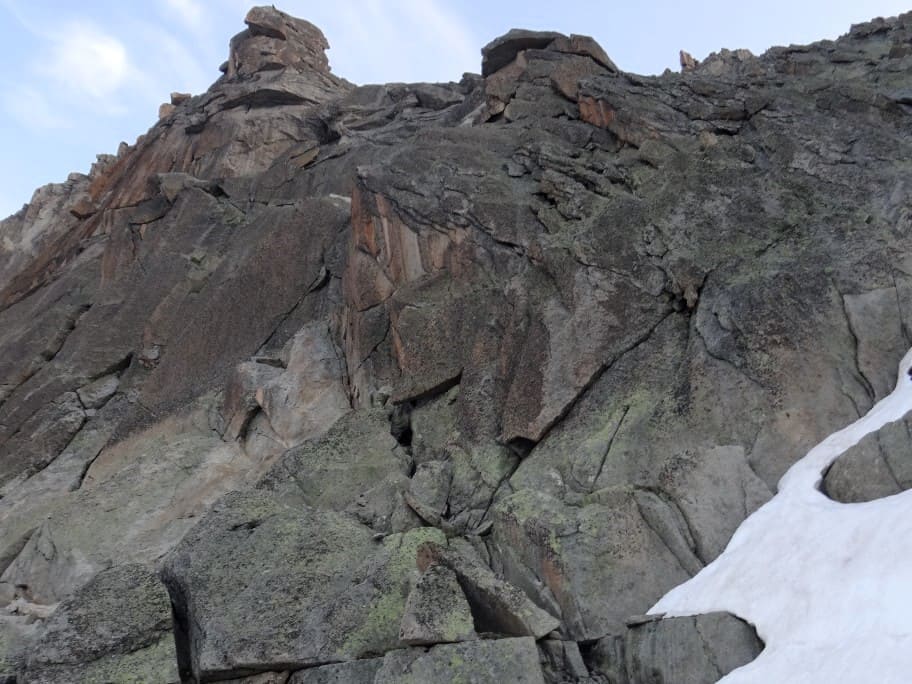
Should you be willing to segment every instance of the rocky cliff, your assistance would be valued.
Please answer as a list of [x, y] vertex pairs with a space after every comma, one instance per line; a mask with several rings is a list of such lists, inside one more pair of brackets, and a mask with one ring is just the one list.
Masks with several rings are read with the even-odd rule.
[[[713, 682], [763, 649], [751, 626], [726, 613], [669, 619], [636, 617], [719, 555], [740, 523], [773, 495], [779, 477], [817, 441], [863, 414], [892, 388], [897, 363], [912, 340], [912, 14], [855, 26], [841, 39], [753, 54], [725, 51], [656, 78], [622, 73], [598, 44], [584, 36], [512, 30], [482, 49], [481, 75], [465, 74], [459, 83], [354, 86], [330, 72], [320, 30], [271, 8], [254, 8], [231, 45], [223, 76], [202, 96], [174, 96], [148, 134], [65, 183], [40, 189], [26, 208], [0, 223], [0, 561], [0, 678], [13, 682], [610, 682]], [[823, 483], [831, 498], [852, 503], [893, 494], [912, 484], [909, 424], [899, 422], [864, 441], [835, 463]]]

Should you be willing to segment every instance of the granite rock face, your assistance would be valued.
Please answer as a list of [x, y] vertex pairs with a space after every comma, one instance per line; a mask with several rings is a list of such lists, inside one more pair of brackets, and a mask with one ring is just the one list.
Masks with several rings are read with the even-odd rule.
[[[201, 95], [174, 94], [149, 132], [61, 185], [43, 187], [24, 210], [0, 222], [0, 601], [0, 680], [317, 682], [494, 681], [710, 681], [753, 657], [759, 648], [751, 629], [731, 616], [630, 623], [659, 597], [718, 557], [739, 524], [773, 495], [779, 477], [819, 439], [856, 419], [889, 391], [897, 361], [912, 342], [912, 81], [912, 14], [856, 26], [835, 42], [683, 58], [684, 71], [648, 77], [621, 72], [593, 38], [514, 29], [483, 48], [480, 72], [450, 83], [355, 86], [331, 73], [320, 29], [269, 7], [259, 7], [231, 42], [222, 77]], [[834, 500], [860, 501], [896, 493], [911, 483], [909, 426], [900, 422], [851, 449], [827, 474], [823, 487]]]

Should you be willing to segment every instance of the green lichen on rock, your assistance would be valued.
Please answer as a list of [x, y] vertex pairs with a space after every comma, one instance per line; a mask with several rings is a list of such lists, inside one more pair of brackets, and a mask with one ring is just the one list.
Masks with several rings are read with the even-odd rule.
[[454, 572], [443, 565], [437, 564], [430, 566], [422, 575], [408, 597], [400, 625], [399, 638], [405, 643], [416, 645], [466, 641], [478, 638], [474, 628], [474, 622], [471, 610]]
[[370, 654], [380, 654], [400, 646], [399, 629], [408, 596], [419, 575], [416, 563], [417, 550], [425, 541], [446, 545], [446, 537], [439, 529], [431, 527], [420, 527], [407, 532], [387, 536], [383, 542], [384, 556], [373, 579], [379, 591], [369, 604], [361, 622], [347, 637], [339, 650], [347, 656], [354, 658]]
[[347, 514], [289, 505], [267, 491], [228, 494], [185, 538], [165, 562], [163, 577], [178, 611], [191, 624], [189, 667], [200, 677], [223, 677], [239, 669], [265, 668], [275, 662], [307, 665], [366, 657], [399, 647], [398, 629], [407, 596], [418, 575], [415, 551], [426, 541], [446, 543], [445, 535], [435, 528], [419, 528], [377, 541], [374, 532]]
[[69, 684], [73, 682], [84, 684], [147, 684], [154, 682], [164, 684], [175, 684], [180, 681], [175, 654], [173, 637], [169, 634], [150, 646], [127, 653], [107, 656], [83, 664], [68, 666], [53, 666], [29, 673], [29, 682], [33, 684]]

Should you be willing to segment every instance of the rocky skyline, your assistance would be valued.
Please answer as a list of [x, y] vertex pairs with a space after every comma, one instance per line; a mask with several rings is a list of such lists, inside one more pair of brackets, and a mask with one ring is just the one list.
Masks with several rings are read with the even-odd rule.
[[[40, 185], [64, 181], [70, 172], [86, 173], [98, 153], [115, 154], [121, 140], [130, 144], [154, 122], [158, 104], [173, 91], [200, 94], [218, 77], [217, 67], [225, 59], [225, 43], [250, 5], [240, 0], [155, 0], [141, 4], [102, 0], [62, 3], [51, 0], [4, 0], [0, 5], [0, 41], [6, 66], [0, 98], [0, 144], [6, 153], [0, 159], [0, 219], [18, 211]], [[736, 17], [721, 0], [704, 0], [697, 5], [662, 2], [601, 5], [579, 0], [556, 4], [540, 0], [505, 0], [498, 4], [436, 0], [343, 0], [329, 5], [300, 0], [290, 0], [278, 6], [290, 14], [307, 18], [322, 29], [332, 47], [329, 54], [334, 71], [355, 84], [458, 80], [463, 72], [479, 71], [479, 47], [514, 26], [593, 34], [623, 70], [647, 74], [677, 69], [679, 49], [687, 50], [699, 59], [721, 48], [748, 48], [758, 55], [772, 45], [802, 44], [842, 34], [848, 26], [878, 16], [892, 16], [908, 9], [898, 0], [870, 0], [863, 5], [845, 0], [807, 0], [799, 4], [771, 0], [761, 6], [741, 6]]]

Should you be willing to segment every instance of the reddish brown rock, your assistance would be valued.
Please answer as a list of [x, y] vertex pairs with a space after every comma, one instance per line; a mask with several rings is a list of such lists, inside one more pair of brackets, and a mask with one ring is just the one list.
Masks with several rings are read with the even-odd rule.
[[615, 112], [606, 102], [587, 96], [583, 96], [578, 99], [580, 114], [580, 118], [587, 123], [602, 128], [609, 128], [615, 117]]

